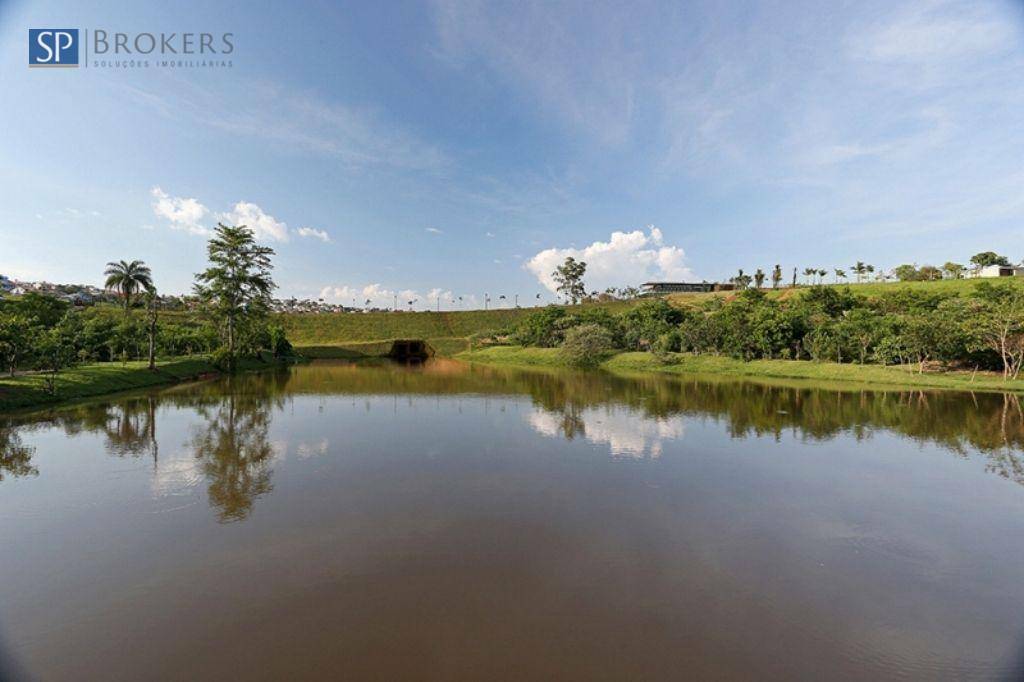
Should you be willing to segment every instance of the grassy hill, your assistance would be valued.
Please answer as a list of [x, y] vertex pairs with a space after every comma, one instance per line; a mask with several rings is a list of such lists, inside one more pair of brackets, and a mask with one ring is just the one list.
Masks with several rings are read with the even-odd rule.
[[[387, 352], [392, 339], [425, 339], [441, 354], [448, 355], [464, 350], [469, 347], [469, 337], [479, 333], [496, 331], [514, 326], [517, 321], [535, 309], [531, 308], [439, 312], [384, 312], [362, 313], [298, 314], [279, 315], [277, 318], [286, 329], [289, 339], [306, 357], [352, 357], [360, 355], [377, 355]], [[601, 307], [617, 312], [636, 304], [630, 301], [617, 301], [608, 303], [584, 304], [586, 308]]]
[[[931, 281], [843, 283], [824, 282], [828, 286], [848, 287], [852, 292], [866, 296], [876, 296], [889, 292], [904, 290], [914, 290], [947, 293], [959, 295], [969, 295], [980, 282], [999, 283], [1010, 283], [1014, 285], [1024, 287], [1024, 278], [987, 278], [981, 279], [941, 280]], [[737, 292], [721, 292], [719, 293], [694, 293], [672, 294], [667, 297], [674, 305], [685, 306], [693, 305], [709, 298], [717, 297], [732, 298]], [[766, 289], [767, 296], [784, 300], [793, 296], [802, 295], [808, 287], [801, 285], [796, 288]]]
[[[402, 312], [307, 314], [278, 315], [293, 344], [307, 357], [354, 357], [387, 353], [392, 339], [405, 338], [427, 339], [442, 355], [451, 355], [468, 349], [470, 336], [509, 328], [534, 308], [439, 312]], [[875, 296], [888, 292], [910, 289], [969, 295], [980, 282], [1009, 282], [1024, 287], [1024, 278], [1006, 279], [941, 280], [937, 281], [838, 284], [864, 296]], [[736, 292], [673, 294], [667, 298], [673, 304], [681, 307], [694, 305], [713, 297], [733, 298]], [[802, 295], [808, 288], [803, 287], [766, 290], [769, 296], [784, 299]], [[585, 304], [586, 308], [600, 307], [619, 312], [635, 305], [638, 301], [618, 301], [598, 304]]]

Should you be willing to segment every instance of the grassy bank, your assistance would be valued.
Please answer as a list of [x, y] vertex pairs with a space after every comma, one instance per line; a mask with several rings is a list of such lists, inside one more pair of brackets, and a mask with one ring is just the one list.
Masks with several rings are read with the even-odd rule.
[[[39, 407], [130, 390], [175, 383], [217, 374], [218, 370], [204, 357], [197, 356], [189, 358], [177, 358], [159, 361], [156, 370], [150, 371], [145, 361], [122, 363], [98, 363], [80, 366], [63, 371], [56, 377], [54, 393], [47, 392], [45, 378], [42, 374], [25, 374], [14, 377], [0, 376], [0, 411]], [[255, 360], [243, 360], [240, 369], [247, 370], [270, 367], [268, 363]]]
[[[425, 339], [441, 356], [450, 356], [469, 348], [469, 338], [476, 334], [510, 328], [536, 308], [523, 308], [439, 312], [398, 312], [303, 314], [278, 315], [277, 319], [285, 329], [289, 340], [301, 355], [311, 358], [348, 358], [381, 355], [390, 350], [390, 341], [396, 339]], [[633, 300], [595, 304], [585, 304], [586, 309], [605, 308], [617, 313], [635, 304]], [[585, 306], [570, 306], [569, 311]]]
[[[927, 372], [922, 374], [899, 367], [778, 360], [762, 360], [747, 362], [719, 356], [696, 356], [675, 353], [668, 364], [659, 361], [651, 353], [627, 352], [617, 354], [601, 364], [602, 369], [617, 373], [660, 373], [729, 376], [760, 379], [794, 379], [827, 382], [855, 383], [864, 386], [884, 388], [932, 388], [977, 391], [1024, 391], [1024, 380], [1003, 381], [1001, 376], [992, 373], [950, 372]], [[564, 365], [559, 349], [510, 346], [497, 346], [484, 349], [460, 353], [456, 357], [463, 360], [490, 364], [557, 367]]]

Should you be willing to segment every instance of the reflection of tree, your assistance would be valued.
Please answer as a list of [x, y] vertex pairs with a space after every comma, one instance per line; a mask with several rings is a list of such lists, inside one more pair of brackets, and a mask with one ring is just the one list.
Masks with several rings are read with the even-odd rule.
[[256, 498], [272, 490], [270, 465], [273, 455], [273, 450], [268, 438], [270, 419], [269, 398], [250, 392], [229, 393], [217, 404], [204, 406], [199, 410], [207, 423], [197, 427], [191, 441], [191, 446], [209, 481], [208, 493], [210, 504], [217, 509], [218, 517], [221, 522], [242, 520], [248, 516]]
[[0, 481], [4, 481], [6, 474], [15, 477], [34, 476], [38, 475], [38, 469], [31, 464], [31, 459], [35, 451], [34, 447], [23, 444], [20, 434], [12, 428], [6, 428], [0, 427]]

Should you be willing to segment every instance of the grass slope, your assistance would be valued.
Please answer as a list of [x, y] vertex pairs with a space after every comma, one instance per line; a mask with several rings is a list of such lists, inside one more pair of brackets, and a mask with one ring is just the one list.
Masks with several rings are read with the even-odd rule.
[[[364, 355], [378, 355], [390, 349], [390, 341], [394, 339], [426, 339], [441, 355], [450, 355], [469, 348], [468, 338], [476, 334], [509, 328], [535, 308], [505, 308], [505, 309], [439, 312], [397, 312], [302, 314], [285, 314], [277, 316], [277, 320], [283, 325], [290, 341], [300, 353], [308, 357], [356, 357]], [[599, 307], [618, 312], [636, 304], [630, 300], [598, 304], [586, 304], [586, 308]]]
[[[195, 379], [218, 373], [217, 369], [206, 358], [198, 356], [190, 358], [178, 358], [158, 361], [156, 371], [150, 371], [145, 361], [122, 363], [98, 363], [80, 366], [61, 372], [56, 379], [56, 391], [54, 395], [46, 391], [44, 377], [39, 374], [25, 374], [14, 377], [0, 376], [0, 411], [44, 406], [62, 402], [98, 396], [129, 390], [169, 384]], [[241, 369], [267, 368], [268, 364], [254, 359], [241, 362]]]
[[[986, 278], [951, 280], [896, 282], [835, 283], [826, 281], [827, 286], [848, 287], [853, 293], [871, 297], [903, 290], [922, 291], [953, 294], [963, 296], [970, 295], [981, 282], [988, 282], [994, 284], [1010, 283], [1016, 286], [1024, 287], [1024, 278], [1011, 278]], [[718, 293], [685, 293], [668, 295], [668, 300], [677, 306], [691, 306], [713, 297], [734, 298], [737, 292], [720, 292]], [[794, 296], [799, 296], [809, 288], [802, 285], [796, 288], [764, 289], [768, 296], [784, 300]]]
[[[287, 331], [289, 339], [300, 352], [308, 357], [328, 358], [349, 358], [380, 355], [388, 351], [391, 340], [405, 338], [426, 339], [442, 355], [452, 355], [469, 349], [469, 336], [509, 328], [535, 308], [506, 309], [439, 312], [401, 312], [308, 314], [284, 314], [276, 317]], [[924, 282], [901, 282], [840, 284], [859, 294], [870, 296], [907, 289], [969, 295], [980, 282], [1011, 282], [1015, 285], [1024, 286], [1024, 278], [947, 280]], [[675, 294], [668, 297], [669, 302], [681, 307], [691, 306], [713, 297], [733, 298], [736, 292], [700, 294]], [[637, 300], [584, 305], [620, 312], [636, 304]], [[807, 289], [802, 286], [795, 289], [766, 290], [769, 296], [784, 299], [802, 295]]]
[[[676, 353], [669, 364], [659, 362], [651, 353], [627, 352], [615, 355], [600, 365], [603, 370], [619, 373], [662, 373], [704, 375], [720, 375], [766, 379], [797, 379], [821, 382], [847, 382], [876, 387], [907, 388], [934, 388], [976, 391], [1024, 391], [1024, 380], [1003, 381], [1001, 376], [992, 373], [950, 372], [929, 372], [922, 374], [895, 367], [779, 360], [762, 360], [747, 362], [719, 356], [694, 356]], [[543, 348], [525, 348], [517, 346], [496, 346], [478, 350], [463, 352], [455, 357], [463, 360], [493, 364], [532, 366], [564, 366], [559, 349]]]

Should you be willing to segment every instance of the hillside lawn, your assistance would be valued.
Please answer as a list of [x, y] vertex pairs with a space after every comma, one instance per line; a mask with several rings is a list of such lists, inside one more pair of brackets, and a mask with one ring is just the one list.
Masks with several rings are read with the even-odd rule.
[[[285, 328], [289, 339], [299, 353], [309, 358], [354, 358], [387, 354], [393, 339], [422, 339], [431, 344], [439, 355], [450, 356], [471, 349], [471, 336], [513, 328], [517, 322], [537, 308], [525, 307], [467, 311], [421, 312], [326, 313], [281, 314], [274, 316]], [[909, 289], [969, 295], [979, 282], [1008, 283], [1024, 287], [1024, 278], [1002, 278], [998, 279], [973, 279], [912, 282], [825, 283], [829, 286], [849, 287], [852, 292], [868, 296]], [[733, 299], [738, 292], [672, 294], [666, 297], [671, 304], [681, 307], [690, 307], [714, 297]], [[570, 313], [575, 309], [605, 308], [615, 313], [624, 311], [646, 299], [567, 306]], [[782, 300], [801, 295], [808, 290], [805, 285], [796, 288], [764, 289], [768, 296]]]
[[[863, 388], [920, 389], [947, 389], [984, 392], [1024, 392], [1024, 379], [1004, 381], [1000, 374], [989, 372], [935, 371], [917, 372], [917, 368], [874, 365], [843, 364], [794, 360], [767, 360], [743, 361], [721, 356], [680, 354], [671, 354], [667, 362], [659, 361], [653, 354], [644, 352], [623, 352], [612, 356], [599, 365], [601, 370], [622, 374], [663, 373], [682, 375], [728, 376], [762, 380], [809, 380], [819, 384], [835, 384], [839, 389], [844, 385], [856, 384]], [[566, 367], [560, 349], [513, 346], [493, 346], [457, 354], [455, 358], [466, 361], [498, 365], [540, 367]]]

